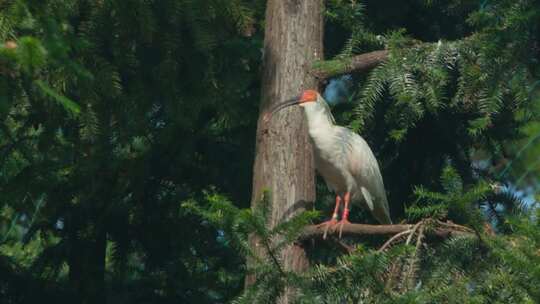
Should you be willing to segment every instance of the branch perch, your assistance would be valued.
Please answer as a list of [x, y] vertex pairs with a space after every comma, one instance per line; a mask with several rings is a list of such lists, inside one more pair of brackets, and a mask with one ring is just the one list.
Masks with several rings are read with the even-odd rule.
[[364, 72], [373, 68], [388, 58], [388, 50], [379, 50], [343, 59], [338, 59], [316, 62], [313, 67], [312, 72], [318, 79], [326, 79], [344, 74], [355, 72]]
[[[358, 224], [345, 224], [342, 231], [345, 236], [379, 235], [390, 235], [399, 234], [406, 231], [410, 232], [415, 228], [416, 224], [404, 224], [382, 225]], [[451, 223], [446, 223], [437, 221], [432, 229], [423, 233], [435, 235], [442, 238], [446, 238], [461, 235], [474, 235], [474, 231], [466, 227]], [[324, 227], [317, 225], [310, 225], [305, 227], [299, 239], [322, 238], [324, 233]]]

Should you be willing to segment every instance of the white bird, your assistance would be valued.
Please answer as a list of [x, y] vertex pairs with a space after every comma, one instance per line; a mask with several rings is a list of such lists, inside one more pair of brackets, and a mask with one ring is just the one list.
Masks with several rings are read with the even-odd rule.
[[[299, 105], [304, 108], [304, 112], [308, 123], [309, 135], [313, 143], [316, 169], [324, 179], [329, 189], [336, 193], [335, 208], [331, 219], [321, 224], [325, 227], [324, 234], [325, 238], [329, 228], [334, 229], [335, 224], [339, 226], [339, 236], [341, 237], [343, 225], [348, 224], [349, 206], [350, 202], [357, 203], [369, 210], [375, 219], [382, 224], [391, 224], [387, 199], [381, 174], [378, 163], [371, 149], [362, 137], [348, 129], [337, 125], [326, 102], [316, 90], [305, 90], [300, 98], [295, 98], [276, 105], [265, 118], [266, 121], [275, 112], [292, 105]], [[344, 204], [341, 219], [338, 223], [338, 214], [342, 200]]]

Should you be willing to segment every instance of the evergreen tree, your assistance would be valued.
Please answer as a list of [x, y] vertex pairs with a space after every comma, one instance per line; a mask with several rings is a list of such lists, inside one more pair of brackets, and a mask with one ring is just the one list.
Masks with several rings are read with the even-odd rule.
[[[316, 185], [315, 213], [311, 207], [282, 221], [272, 216], [281, 194], [262, 182], [248, 210], [257, 132], [258, 102], [268, 101], [260, 71], [268, 49], [264, 49], [263, 34], [271, 28], [264, 11], [278, 1], [210, 0], [119, 1], [8, 0], [0, 3], [0, 303], [227, 303], [274, 303], [286, 296], [293, 303], [535, 303], [540, 301], [540, 233], [538, 205], [520, 194], [538, 190], [540, 17], [539, 0], [374, 1], [324, 0], [324, 41], [311, 41], [324, 45], [324, 59], [300, 67], [318, 79], [321, 86], [345, 74], [352, 93], [332, 108], [338, 122], [356, 131], [368, 141], [380, 162], [394, 222], [390, 232], [375, 235], [352, 231], [343, 238], [320, 239], [314, 226], [327, 212], [330, 194], [320, 179]], [[311, 266], [299, 271], [285, 262], [283, 252], [292, 246], [303, 251]], [[354, 208], [351, 222], [375, 223], [368, 213]], [[292, 123], [277, 119], [275, 123], [284, 133]], [[299, 1], [280, 2], [293, 12]], [[251, 242], [255, 236], [261, 246], [255, 249]], [[244, 287], [244, 277], [257, 278]]]
[[[101, 303], [107, 296], [110, 301], [165, 301], [211, 303], [225, 299], [239, 289], [234, 269], [239, 262], [229, 248], [215, 239], [215, 230], [200, 224], [199, 219], [185, 214], [179, 207], [179, 201], [200, 198], [203, 189], [215, 186], [240, 201], [249, 195], [236, 187], [249, 177], [252, 134], [238, 130], [253, 129], [254, 119], [238, 119], [257, 111], [248, 101], [257, 93], [256, 67], [259, 60], [259, 38], [250, 36], [258, 18], [258, 8], [239, 1], [74, 1], [9, 1], [2, 4], [0, 41], [6, 46], [1, 49], [2, 83], [2, 208], [4, 223], [2, 250], [7, 267], [14, 276], [23, 271], [19, 280], [7, 280], [0, 292], [9, 301], [30, 303], [44, 298], [40, 293], [20, 290], [46, 290], [66, 302]], [[33, 244], [31, 253], [20, 252], [21, 244]], [[28, 280], [44, 287], [31, 288]], [[223, 179], [223, 171], [236, 177]], [[8, 228], [14, 222], [17, 231]]]
[[[538, 281], [536, 269], [523, 274], [523, 265], [535, 265], [537, 245], [534, 237], [518, 227], [536, 226], [535, 206], [531, 206], [532, 213], [525, 211], [525, 203], [507, 186], [514, 180], [508, 173], [512, 164], [504, 159], [520, 157], [507, 146], [531, 136], [522, 131], [539, 117], [535, 111], [535, 82], [538, 76], [538, 30], [539, 6], [535, 1], [499, 1], [477, 7], [456, 3], [426, 3], [427, 8], [452, 13], [458, 8], [468, 10], [463, 33], [448, 41], [424, 42], [391, 27], [385, 36], [372, 31], [377, 28], [364, 23], [363, 10], [370, 7], [342, 1], [332, 1], [326, 14], [340, 22], [337, 26], [350, 28], [351, 36], [335, 59], [315, 63], [315, 73], [322, 78], [353, 72], [359, 86], [352, 98], [352, 116], [345, 112], [339, 119], [366, 137], [376, 149], [384, 169], [394, 217], [414, 222], [385, 242], [370, 238], [368, 247], [351, 248], [351, 244], [337, 242], [348, 253], [340, 257], [326, 248], [303, 246], [313, 254], [314, 269], [299, 273], [288, 267], [280, 252], [284, 247], [275, 231], [289, 222], [265, 224], [263, 216], [254, 209], [249, 222], [259, 221], [257, 228], [246, 225], [246, 230], [254, 232], [265, 252], [252, 259], [261, 261], [250, 269], [260, 278], [238, 299], [239, 303], [261, 303], [284, 302], [282, 294], [297, 289], [296, 301], [310, 303], [378, 303], [501, 302], [532, 303], [539, 300], [536, 289], [527, 283]], [[441, 236], [441, 229], [455, 230], [445, 242], [433, 240], [433, 236]], [[527, 250], [514, 242], [519, 235], [531, 246]], [[367, 75], [356, 72], [374, 65], [378, 66]], [[364, 214], [358, 214], [357, 222], [372, 221]], [[214, 213], [200, 212], [205, 217], [211, 220]], [[387, 49], [379, 52], [362, 54], [375, 49]], [[301, 228], [296, 235], [302, 237]]]

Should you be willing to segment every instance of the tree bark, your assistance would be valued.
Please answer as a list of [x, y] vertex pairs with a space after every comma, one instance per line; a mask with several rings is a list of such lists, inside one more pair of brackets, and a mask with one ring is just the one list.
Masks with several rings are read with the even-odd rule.
[[[264, 190], [269, 190], [271, 209], [269, 224], [272, 227], [281, 222], [302, 211], [315, 200], [315, 178], [313, 154], [307, 131], [307, 125], [300, 107], [290, 107], [279, 112], [267, 123], [262, 117], [269, 107], [299, 94], [303, 89], [318, 89], [318, 80], [309, 72], [314, 62], [323, 59], [323, 0], [269, 0], [266, 9], [266, 19], [262, 84], [262, 97], [257, 134], [251, 207], [256, 209]], [[303, 248], [293, 245], [285, 249], [278, 255], [285, 271], [301, 271], [307, 268], [308, 262]], [[252, 239], [252, 247], [259, 253], [264, 255], [264, 251], [256, 239]], [[279, 303], [289, 303], [291, 299], [291, 292], [287, 292], [280, 298]], [[254, 276], [247, 276], [246, 285], [254, 283]]]

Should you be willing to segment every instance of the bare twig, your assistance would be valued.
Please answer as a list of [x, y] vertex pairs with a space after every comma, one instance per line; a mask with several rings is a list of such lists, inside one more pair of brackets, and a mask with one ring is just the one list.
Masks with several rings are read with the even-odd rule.
[[418, 222], [413, 228], [412, 231], [409, 235], [406, 242], [406, 245], [410, 244], [411, 241], [413, 236], [421, 225], [425, 222], [423, 221]]
[[422, 225], [420, 228], [420, 230], [417, 238], [416, 249], [416, 253], [419, 250], [424, 236], [424, 231], [425, 225]]
[[436, 222], [438, 225], [459, 231], [469, 233], [474, 233], [474, 230], [470, 228], [460, 225], [454, 223], [450, 221], [444, 222], [437, 220]]
[[407, 288], [413, 288], [414, 286], [414, 280], [416, 276], [416, 269], [417, 271], [416, 265], [418, 260], [417, 256], [418, 257], [423, 238], [424, 234], [425, 223], [421, 222], [422, 224], [419, 229], [415, 249], [410, 259], [409, 267], [407, 276], [406, 277], [406, 283], [408, 284]]
[[416, 239], [415, 251], [412, 254], [408, 260], [408, 265], [401, 263], [401, 259], [399, 259], [392, 264], [389, 271], [386, 287], [390, 289], [402, 269], [407, 272], [404, 279], [401, 282], [401, 288], [408, 288], [412, 285], [416, 270], [416, 263], [418, 254], [424, 235], [424, 229], [426, 225], [431, 219], [426, 219], [415, 224], [413, 228], [395, 235], [386, 242], [378, 251], [381, 252], [390, 247], [395, 241], [408, 235], [405, 244], [409, 245], [418, 230], [418, 235]]
[[395, 235], [385, 242], [378, 251], [381, 252], [385, 250], [387, 248], [395, 241], [402, 237], [406, 236], [408, 234], [410, 237], [413, 233], [413, 229], [408, 229], [410, 230], [403, 231]]

